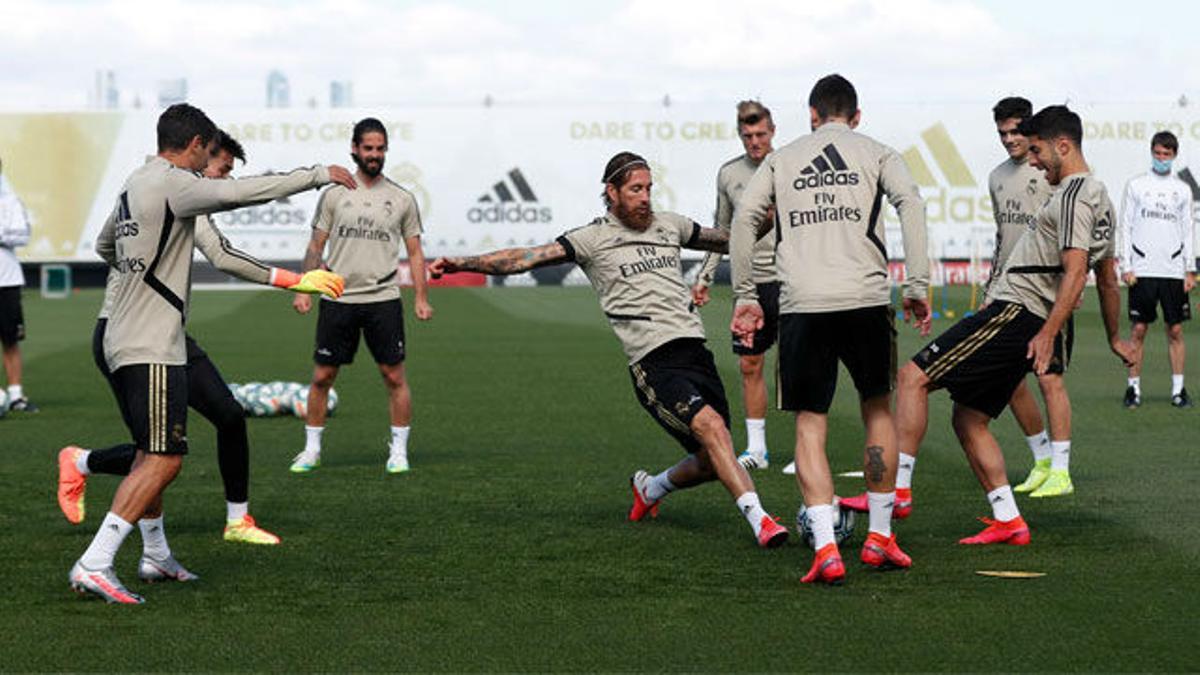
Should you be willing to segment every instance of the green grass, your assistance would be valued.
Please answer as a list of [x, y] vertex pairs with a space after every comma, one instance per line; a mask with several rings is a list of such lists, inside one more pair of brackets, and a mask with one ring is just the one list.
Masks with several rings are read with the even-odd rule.
[[[100, 295], [87, 291], [63, 302], [27, 295], [26, 389], [44, 411], [0, 420], [0, 564], [6, 589], [0, 598], [0, 670], [810, 671], [1178, 671], [1195, 669], [1198, 532], [1195, 522], [1196, 412], [1170, 408], [1165, 344], [1157, 325], [1149, 341], [1142, 410], [1121, 410], [1124, 373], [1103, 340], [1093, 296], [1079, 318], [1075, 361], [1068, 379], [1074, 405], [1074, 497], [1019, 502], [1035, 533], [1031, 547], [957, 547], [989, 510], [950, 430], [948, 397], [934, 395], [929, 436], [916, 471], [916, 514], [897, 529], [915, 564], [909, 572], [876, 573], [850, 561], [848, 584], [838, 589], [801, 586], [812, 553], [795, 539], [781, 550], [759, 551], [723, 489], [715, 484], [670, 496], [657, 522], [627, 523], [628, 475], [636, 468], [660, 469], [682, 453], [637, 405], [620, 350], [588, 289], [435, 290], [436, 319], [427, 325], [409, 321], [409, 373], [416, 409], [409, 475], [384, 475], [388, 421], [382, 384], [364, 349], [337, 383], [341, 407], [326, 431], [322, 468], [310, 475], [290, 475], [286, 467], [303, 442], [302, 422], [289, 418], [249, 420], [252, 452], [251, 511], [285, 542], [275, 549], [222, 543], [224, 508], [210, 425], [193, 414], [189, 431], [192, 452], [167, 496], [167, 524], [174, 552], [203, 579], [195, 584], [146, 587], [134, 575], [140, 539], [133, 534], [118, 557], [118, 573], [149, 601], [135, 609], [79, 599], [67, 590], [66, 571], [87, 545], [118, 483], [108, 476], [91, 480], [86, 524], [66, 524], [55, 505], [55, 453], [68, 442], [100, 447], [126, 439], [110, 393], [90, 361], [90, 334]], [[267, 292], [197, 292], [190, 329], [230, 381], [307, 380], [315, 320], [293, 314], [286, 295]], [[800, 498], [793, 480], [778, 473], [791, 450], [788, 416], [772, 412], [768, 426], [773, 468], [754, 475], [765, 506], [791, 523]], [[829, 457], [836, 472], [859, 468], [862, 435], [853, 388], [843, 377], [831, 416]], [[704, 313], [734, 411], [736, 440], [744, 440], [736, 362], [727, 348], [727, 289]], [[1030, 464], [1024, 439], [1007, 413], [994, 426], [1017, 481]], [[1046, 571], [1041, 580], [1011, 581], [976, 576], [978, 568]], [[901, 329], [901, 356], [911, 355], [922, 343], [913, 331]], [[860, 491], [859, 479], [837, 479], [841, 494]], [[861, 524], [846, 554], [854, 557], [866, 527]]]

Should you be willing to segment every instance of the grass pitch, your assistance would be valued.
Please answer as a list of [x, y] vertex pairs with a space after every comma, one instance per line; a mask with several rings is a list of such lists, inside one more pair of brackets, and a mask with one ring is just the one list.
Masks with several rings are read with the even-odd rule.
[[[658, 471], [682, 454], [636, 403], [620, 349], [588, 288], [434, 289], [435, 321], [408, 323], [409, 373], [415, 404], [411, 474], [384, 474], [388, 428], [385, 394], [365, 346], [337, 384], [341, 406], [325, 432], [323, 466], [311, 475], [289, 475], [287, 466], [304, 441], [301, 420], [251, 419], [251, 514], [285, 540], [281, 547], [261, 548], [221, 542], [224, 508], [211, 427], [195, 413], [190, 419], [191, 456], [167, 495], [167, 527], [174, 552], [202, 581], [149, 587], [135, 579], [141, 537], [133, 533], [117, 559], [118, 572], [148, 603], [132, 609], [79, 599], [67, 590], [66, 572], [89, 542], [118, 482], [97, 476], [89, 484], [87, 522], [71, 527], [55, 507], [55, 454], [62, 445], [106, 446], [127, 438], [108, 389], [91, 362], [89, 341], [100, 294], [88, 291], [58, 302], [27, 295], [26, 390], [43, 412], [0, 419], [0, 563], [6, 590], [0, 597], [0, 670], [642, 671], [1194, 671], [1200, 544], [1195, 507], [1197, 412], [1171, 409], [1164, 337], [1158, 324], [1150, 331], [1141, 410], [1123, 411], [1124, 371], [1107, 350], [1092, 293], [1077, 320], [1078, 340], [1068, 382], [1074, 405], [1073, 497], [1019, 502], [1034, 531], [1032, 546], [965, 548], [954, 542], [981, 527], [973, 518], [990, 512], [950, 430], [948, 397], [932, 398], [930, 432], [916, 470], [914, 516], [896, 528], [915, 565], [907, 572], [876, 573], [856, 563], [866, 521], [846, 547], [849, 582], [839, 589], [800, 585], [812, 553], [795, 538], [779, 550], [760, 550], [719, 484], [671, 495], [656, 522], [627, 523], [628, 475], [640, 467]], [[308, 379], [315, 318], [294, 315], [285, 294], [266, 292], [197, 292], [190, 329], [231, 382]], [[753, 474], [766, 508], [791, 523], [800, 500], [794, 481], [778, 472], [791, 453], [790, 418], [772, 412], [768, 424], [772, 468]], [[862, 436], [853, 386], [843, 377], [831, 416], [829, 456], [835, 472], [860, 469]], [[744, 442], [737, 365], [727, 346], [728, 289], [704, 310], [710, 338], [734, 410], [736, 443]], [[1014, 484], [1031, 463], [1019, 429], [1007, 413], [992, 426], [1006, 450]], [[1042, 579], [1012, 580], [978, 576], [976, 570], [1045, 571]], [[910, 328], [900, 328], [902, 359], [922, 343]], [[858, 493], [862, 479], [838, 478], [839, 493]], [[1193, 365], [1198, 357], [1195, 329], [1188, 326]]]

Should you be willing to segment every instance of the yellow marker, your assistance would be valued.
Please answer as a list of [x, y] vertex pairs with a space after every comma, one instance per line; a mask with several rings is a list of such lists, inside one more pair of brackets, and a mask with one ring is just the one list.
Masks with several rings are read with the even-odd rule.
[[975, 574], [991, 577], [1017, 579], [1028, 579], [1046, 576], [1046, 573], [1040, 572], [1018, 571], [1006, 571], [984, 570], [978, 570]]

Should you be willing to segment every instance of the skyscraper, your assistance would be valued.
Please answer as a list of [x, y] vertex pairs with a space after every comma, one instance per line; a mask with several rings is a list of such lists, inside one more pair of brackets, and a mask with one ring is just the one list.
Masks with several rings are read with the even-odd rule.
[[330, 99], [329, 104], [331, 108], [344, 108], [353, 107], [353, 83], [349, 80], [335, 80], [330, 82]]
[[267, 79], [266, 104], [268, 108], [285, 108], [290, 107], [290, 87], [286, 76], [280, 70], [272, 70], [268, 75]]

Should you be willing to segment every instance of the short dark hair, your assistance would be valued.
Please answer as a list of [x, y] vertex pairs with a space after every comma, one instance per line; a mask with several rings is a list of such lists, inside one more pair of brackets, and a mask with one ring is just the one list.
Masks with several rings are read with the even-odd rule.
[[216, 139], [216, 144], [219, 150], [227, 151], [233, 158], [240, 160], [244, 164], [246, 161], [244, 149], [240, 142], [223, 130], [218, 129]]
[[818, 80], [812, 89], [809, 96], [809, 106], [816, 111], [818, 118], [825, 119], [832, 117], [852, 117], [858, 110], [857, 94], [853, 85], [845, 78], [838, 74], [830, 74]]
[[354, 125], [352, 136], [352, 143], [356, 145], [360, 144], [364, 135], [373, 132], [377, 132], [383, 135], [385, 144], [388, 142], [388, 135], [387, 130], [383, 123], [376, 118], [370, 117], [361, 120]]
[[1042, 139], [1049, 140], [1065, 136], [1073, 142], [1077, 147], [1081, 147], [1083, 134], [1081, 120], [1079, 116], [1064, 105], [1047, 106], [1030, 117], [1022, 120], [1018, 128], [1018, 133], [1025, 136], [1037, 136]]
[[1027, 119], [1033, 115], [1032, 103], [1027, 99], [1022, 97], [1007, 97], [1000, 100], [992, 109], [994, 121], [998, 123], [1007, 119], [1017, 119], [1022, 120]]
[[167, 108], [160, 116], [157, 123], [157, 141], [158, 151], [185, 150], [194, 137], [199, 136], [203, 144], [211, 143], [217, 132], [217, 127], [200, 109], [185, 103], [178, 103]]
[[603, 196], [606, 206], [612, 206], [607, 193], [607, 184], [619, 189], [628, 181], [632, 171], [640, 169], [649, 169], [649, 163], [641, 156], [629, 151], [622, 151], [613, 156], [606, 165], [602, 181], [606, 187]]
[[774, 128], [771, 111], [759, 101], [753, 100], [743, 100], [737, 104], [737, 122], [740, 132], [740, 127], [754, 125], [765, 119], [768, 123], [770, 127]]
[[1151, 149], [1155, 146], [1161, 146], [1177, 154], [1179, 145], [1177, 137], [1172, 132], [1164, 130], [1154, 134], [1151, 141]]

